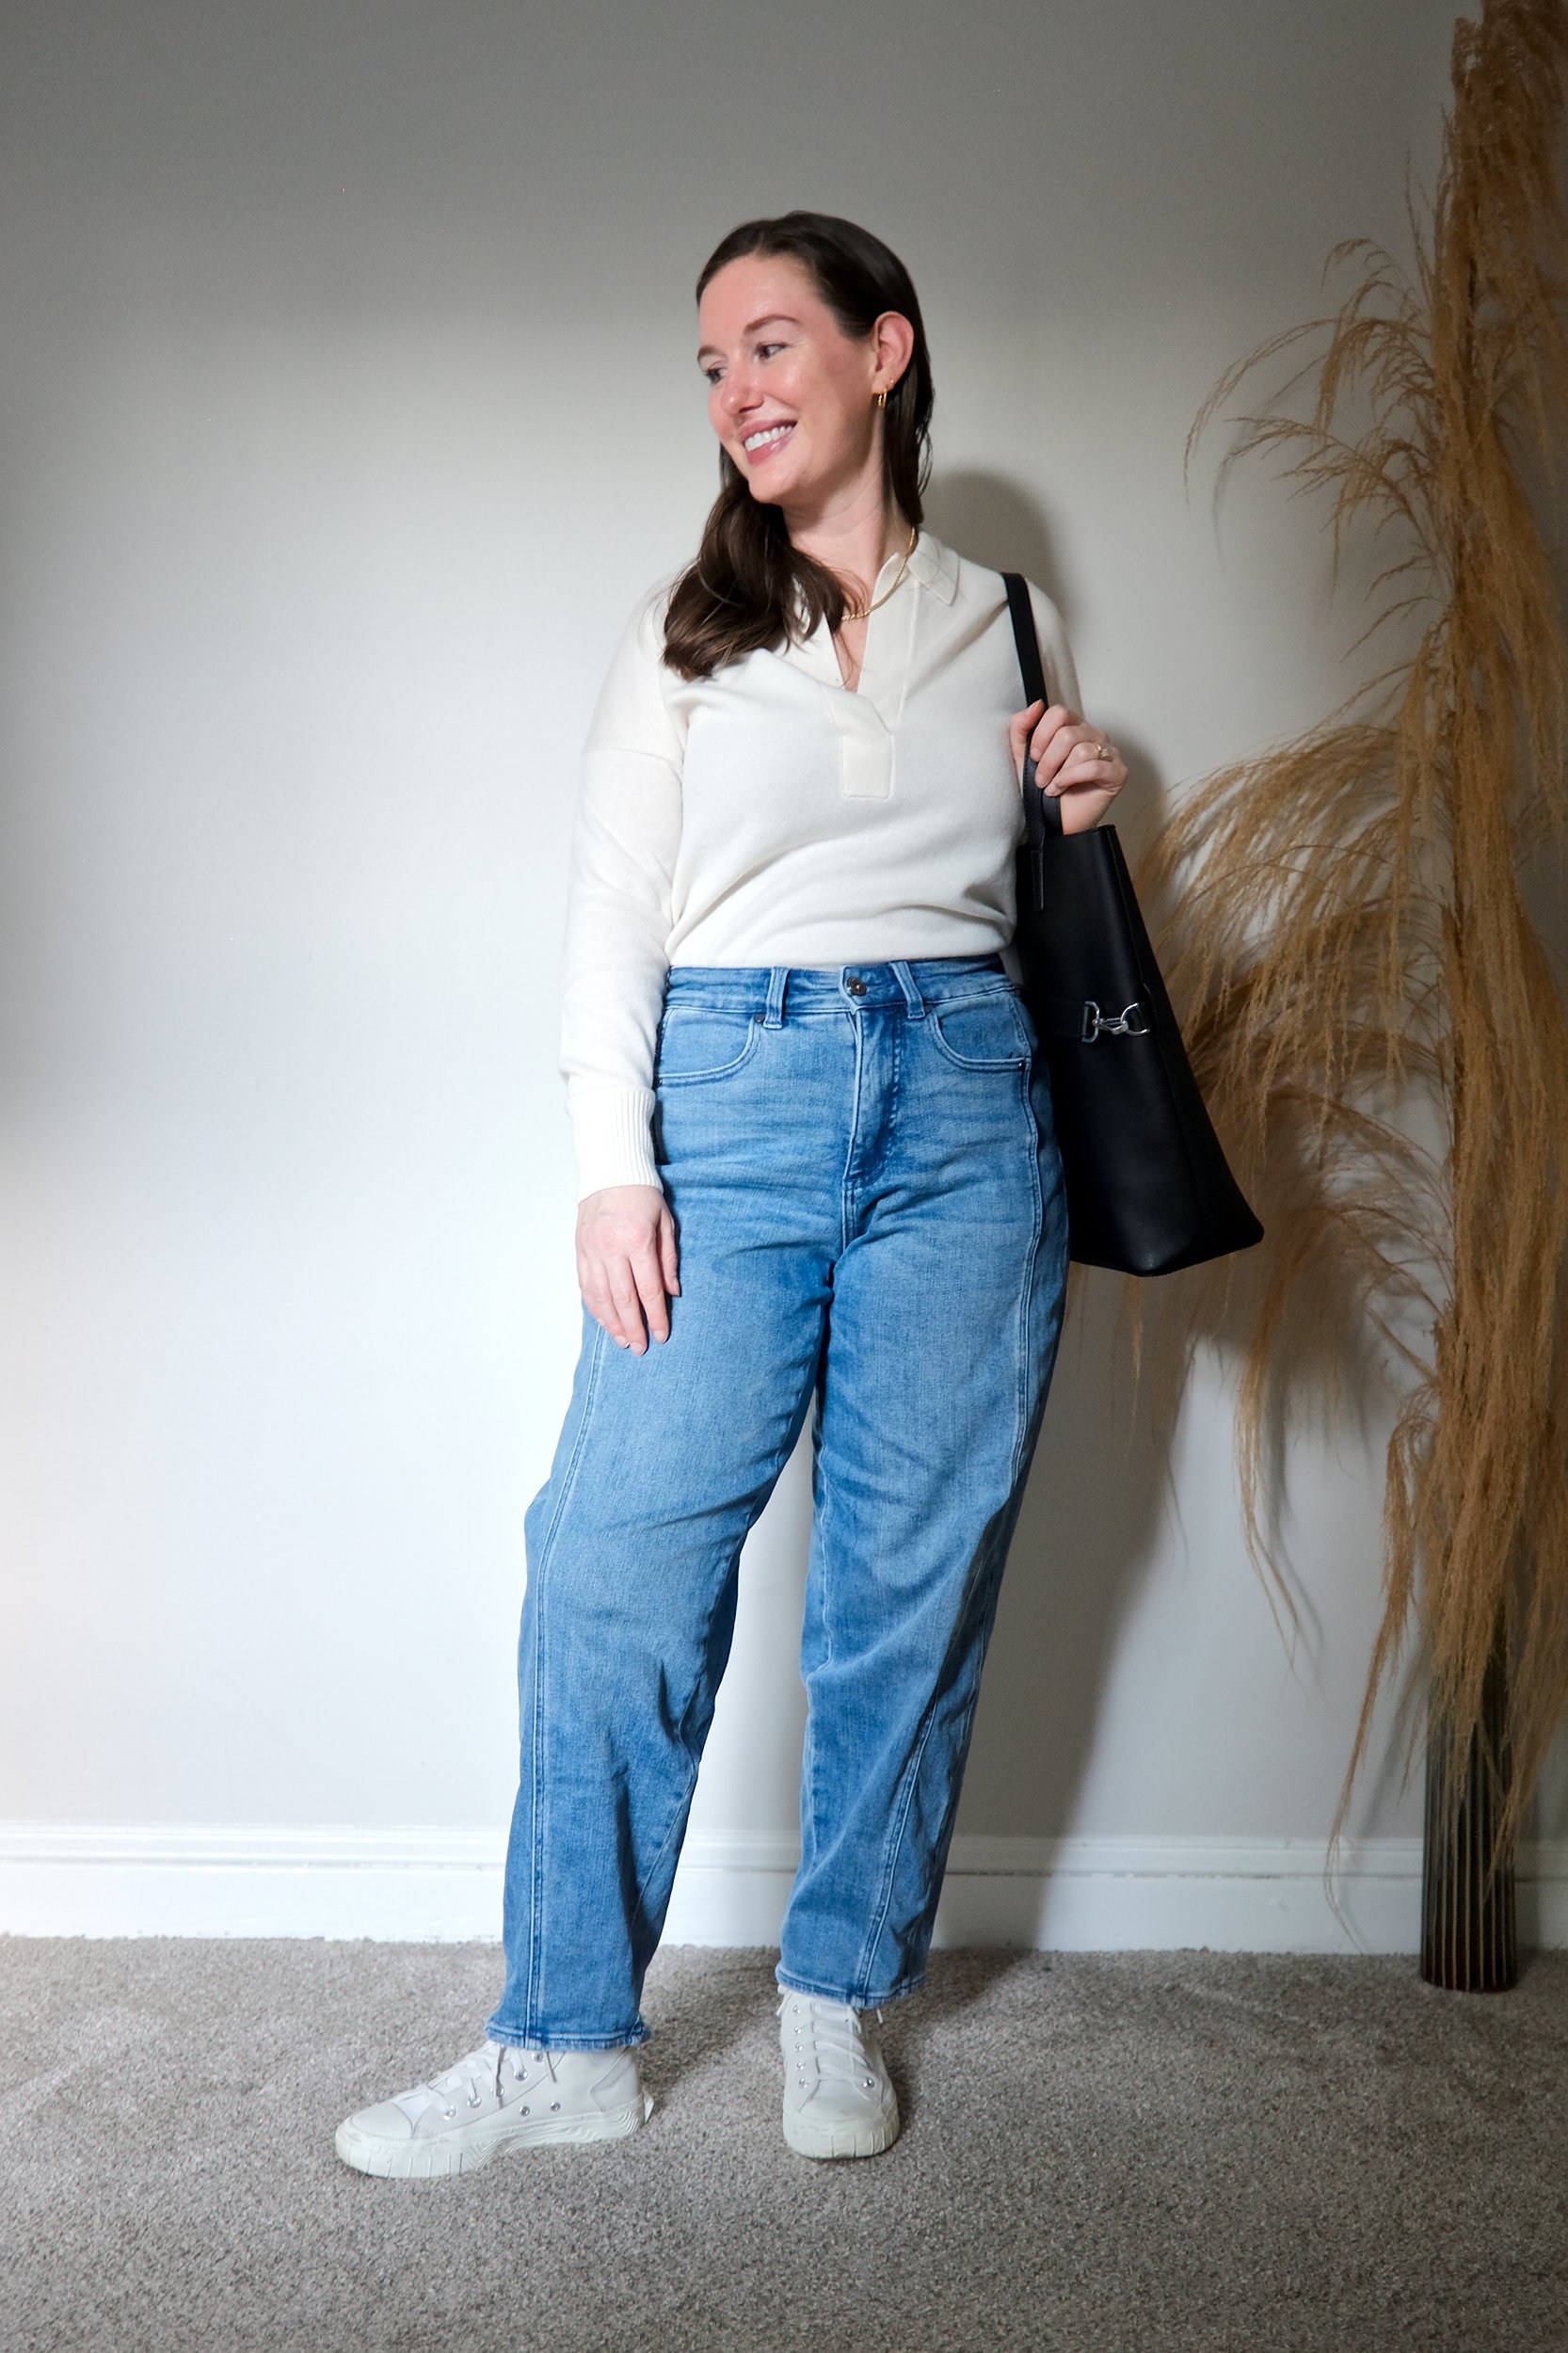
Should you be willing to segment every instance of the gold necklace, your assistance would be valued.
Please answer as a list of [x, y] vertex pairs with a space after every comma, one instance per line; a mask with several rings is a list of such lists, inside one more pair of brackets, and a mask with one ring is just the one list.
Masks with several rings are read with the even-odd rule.
[[899, 570], [888, 589], [868, 605], [861, 607], [844, 606], [840, 620], [863, 620], [890, 599], [902, 583], [907, 572], [909, 562], [917, 543], [918, 532], [912, 528], [907, 547], [904, 552]]

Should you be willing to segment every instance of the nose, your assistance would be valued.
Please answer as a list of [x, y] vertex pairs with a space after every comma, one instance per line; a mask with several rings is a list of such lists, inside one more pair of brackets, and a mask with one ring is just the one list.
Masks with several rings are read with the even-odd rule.
[[721, 392], [721, 406], [725, 414], [732, 419], [738, 417], [756, 406], [758, 397], [745, 370], [742, 368], [730, 372], [726, 377]]

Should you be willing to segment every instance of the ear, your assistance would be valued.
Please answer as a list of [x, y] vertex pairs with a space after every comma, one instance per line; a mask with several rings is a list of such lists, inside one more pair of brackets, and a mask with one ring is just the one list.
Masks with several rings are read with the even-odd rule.
[[872, 329], [872, 348], [877, 377], [890, 390], [907, 370], [915, 346], [914, 328], [908, 319], [897, 312], [887, 312], [878, 316]]

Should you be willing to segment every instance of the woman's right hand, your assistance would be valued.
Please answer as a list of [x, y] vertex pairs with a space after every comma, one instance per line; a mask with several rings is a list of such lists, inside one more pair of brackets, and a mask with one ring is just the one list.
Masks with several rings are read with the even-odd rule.
[[663, 1343], [669, 1337], [668, 1296], [679, 1295], [678, 1257], [674, 1220], [663, 1189], [657, 1185], [632, 1184], [603, 1188], [584, 1197], [579, 1206], [576, 1234], [578, 1281], [584, 1306], [615, 1341], [639, 1354], [647, 1351], [649, 1336]]

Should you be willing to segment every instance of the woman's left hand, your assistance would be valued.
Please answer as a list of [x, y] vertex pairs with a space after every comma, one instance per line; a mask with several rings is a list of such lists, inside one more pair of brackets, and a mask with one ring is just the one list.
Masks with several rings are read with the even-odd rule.
[[1127, 780], [1128, 771], [1112, 744], [1066, 705], [1045, 705], [1037, 700], [1009, 721], [1009, 739], [1016, 776], [1022, 785], [1026, 752], [1037, 761], [1036, 786], [1060, 801], [1064, 832], [1072, 834], [1095, 827]]

